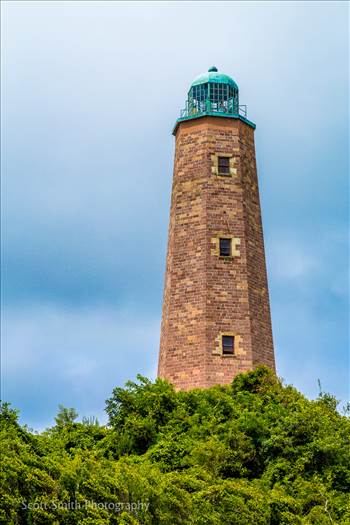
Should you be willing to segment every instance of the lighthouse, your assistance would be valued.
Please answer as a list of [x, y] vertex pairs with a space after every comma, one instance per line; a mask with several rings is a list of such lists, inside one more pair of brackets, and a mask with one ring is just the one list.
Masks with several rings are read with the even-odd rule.
[[262, 363], [274, 370], [275, 366], [264, 244], [254, 142], [255, 124], [248, 119], [245, 106], [240, 105], [238, 85], [231, 77], [218, 71], [216, 67], [211, 67], [209, 71], [197, 77], [190, 86], [185, 107], [176, 122], [173, 131], [175, 138], [175, 153], [161, 328], [158, 376], [168, 380], [178, 389], [206, 388], [218, 384], [229, 384], [236, 374], [253, 369]]

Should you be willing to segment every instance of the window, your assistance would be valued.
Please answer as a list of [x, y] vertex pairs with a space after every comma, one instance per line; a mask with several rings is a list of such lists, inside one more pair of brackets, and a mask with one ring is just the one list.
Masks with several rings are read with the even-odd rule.
[[234, 355], [234, 336], [223, 335], [222, 338], [222, 351], [223, 355]]
[[232, 255], [231, 244], [232, 244], [232, 240], [229, 238], [220, 238], [219, 241], [220, 256], [228, 257]]
[[218, 160], [218, 171], [219, 175], [229, 175], [230, 173], [230, 158], [228, 157], [220, 157], [219, 155]]

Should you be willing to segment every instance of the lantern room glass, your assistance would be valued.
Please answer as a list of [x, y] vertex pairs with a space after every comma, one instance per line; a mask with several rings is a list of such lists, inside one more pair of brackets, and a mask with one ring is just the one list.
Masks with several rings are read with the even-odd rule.
[[230, 85], [225, 83], [209, 83], [199, 84], [191, 87], [188, 96], [187, 104], [182, 116], [193, 116], [202, 113], [221, 113], [225, 114], [238, 115], [239, 111], [238, 94], [238, 90], [234, 88]]

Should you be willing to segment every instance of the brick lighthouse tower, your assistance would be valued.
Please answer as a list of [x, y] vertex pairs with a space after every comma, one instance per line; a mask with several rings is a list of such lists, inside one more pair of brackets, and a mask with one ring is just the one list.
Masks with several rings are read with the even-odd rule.
[[274, 370], [275, 366], [262, 226], [255, 156], [254, 133], [255, 125], [247, 119], [245, 107], [239, 105], [239, 90], [233, 79], [214, 68], [196, 78], [190, 88], [186, 105], [174, 128], [176, 143], [163, 306], [158, 376], [169, 380], [178, 389], [205, 388], [217, 384], [228, 384], [237, 373], [253, 369], [259, 364], [265, 364]]

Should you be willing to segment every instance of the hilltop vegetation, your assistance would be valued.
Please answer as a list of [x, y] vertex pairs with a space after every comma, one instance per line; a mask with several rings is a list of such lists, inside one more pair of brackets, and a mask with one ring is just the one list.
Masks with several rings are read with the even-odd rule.
[[237, 376], [231, 385], [187, 392], [174, 392], [172, 386], [160, 379], [153, 383], [140, 376], [137, 383], [129, 382], [125, 388], [116, 388], [106, 404], [109, 421], [108, 427], [101, 427], [95, 419], [76, 422], [77, 415], [74, 410], [61, 408], [54, 427], [38, 435], [19, 425], [16, 412], [4, 403], [1, 414], [2, 492], [0, 522], [5, 524], [154, 525], [309, 525], [350, 524], [349, 494], [350, 490], [349, 419], [337, 412], [335, 398], [322, 393], [316, 401], [308, 400], [292, 386], [283, 386], [268, 369], [262, 367], [252, 372]]

